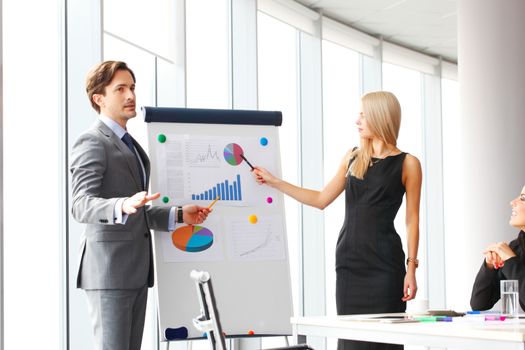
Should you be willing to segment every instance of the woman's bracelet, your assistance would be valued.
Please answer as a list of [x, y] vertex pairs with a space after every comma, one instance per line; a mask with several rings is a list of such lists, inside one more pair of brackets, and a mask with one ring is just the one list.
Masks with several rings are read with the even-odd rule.
[[408, 257], [406, 261], [407, 267], [411, 261], [413, 264], [414, 262], [416, 269], [419, 265], [419, 260], [416, 258], [414, 258]]

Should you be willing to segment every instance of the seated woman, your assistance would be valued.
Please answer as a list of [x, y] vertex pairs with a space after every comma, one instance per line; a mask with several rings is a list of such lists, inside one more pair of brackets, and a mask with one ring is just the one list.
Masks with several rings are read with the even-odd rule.
[[512, 212], [510, 222], [512, 226], [520, 229], [519, 236], [508, 244], [503, 242], [495, 243], [488, 246], [484, 253], [485, 259], [476, 277], [473, 287], [470, 303], [473, 310], [486, 310], [491, 309], [496, 302], [500, 299], [500, 280], [519, 280], [519, 296], [521, 308], [525, 310], [525, 200], [525, 185], [519, 196], [511, 201]]

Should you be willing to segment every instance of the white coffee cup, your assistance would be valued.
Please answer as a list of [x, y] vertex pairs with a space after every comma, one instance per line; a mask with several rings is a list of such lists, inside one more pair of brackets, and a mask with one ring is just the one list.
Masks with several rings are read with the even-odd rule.
[[427, 299], [417, 299], [417, 298], [407, 302], [407, 313], [425, 313], [427, 312], [429, 308], [429, 304]]

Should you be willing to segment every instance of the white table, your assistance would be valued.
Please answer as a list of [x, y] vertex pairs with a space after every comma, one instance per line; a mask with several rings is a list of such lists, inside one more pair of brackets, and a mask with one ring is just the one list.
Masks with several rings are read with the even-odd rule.
[[[525, 320], [487, 321], [481, 316], [476, 319], [461, 317], [451, 322], [386, 323], [364, 320], [378, 315], [346, 316], [295, 317], [291, 318], [294, 336], [298, 343], [307, 343], [306, 336], [315, 336], [399, 344], [449, 348], [475, 350], [525, 350]], [[382, 314], [386, 315], [404, 315], [402, 314]]]

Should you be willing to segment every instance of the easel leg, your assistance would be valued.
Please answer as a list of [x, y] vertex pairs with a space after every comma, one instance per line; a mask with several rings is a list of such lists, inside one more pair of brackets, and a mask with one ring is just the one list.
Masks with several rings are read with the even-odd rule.
[[305, 335], [301, 335], [298, 333], [298, 329], [297, 325], [294, 324], [292, 327], [294, 341], [296, 342], [295, 345], [302, 344], [306, 344], [306, 337]]

